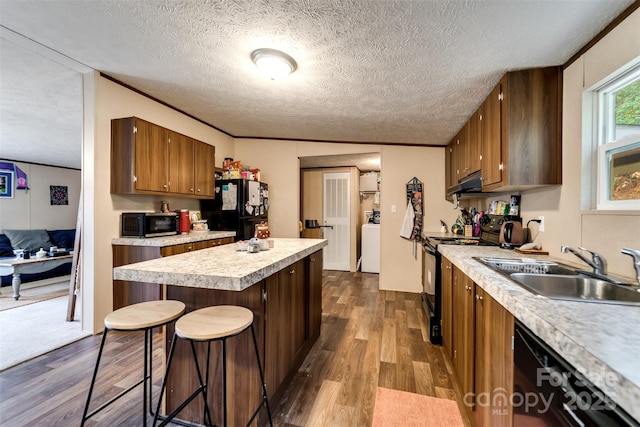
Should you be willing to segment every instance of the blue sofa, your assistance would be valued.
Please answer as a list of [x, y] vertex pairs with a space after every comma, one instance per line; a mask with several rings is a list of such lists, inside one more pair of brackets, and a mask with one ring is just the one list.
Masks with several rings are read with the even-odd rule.
[[[50, 246], [56, 246], [59, 248], [65, 248], [71, 250], [74, 248], [76, 229], [64, 229], [60, 230], [46, 230], [46, 235], [49, 239], [40, 244], [40, 246], [50, 244], [42, 249], [48, 250]], [[22, 274], [21, 279], [22, 283], [30, 282], [50, 278], [67, 275], [71, 274], [71, 262], [42, 273], [28, 274]], [[0, 258], [9, 257], [15, 257], [13, 250], [19, 248], [14, 248], [9, 237], [5, 234], [0, 234]], [[10, 286], [12, 281], [12, 275], [1, 276], [1, 287]], [[39, 248], [29, 248], [30, 252], [35, 253]], [[19, 230], [22, 232], [26, 232], [26, 230]], [[41, 230], [33, 230], [34, 232]]]

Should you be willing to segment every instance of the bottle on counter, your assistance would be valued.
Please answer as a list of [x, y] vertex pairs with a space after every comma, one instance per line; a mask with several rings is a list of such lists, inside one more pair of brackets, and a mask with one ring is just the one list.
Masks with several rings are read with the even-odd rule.
[[180, 234], [188, 234], [190, 230], [190, 224], [189, 211], [185, 209], [183, 209], [179, 211], [179, 230]]

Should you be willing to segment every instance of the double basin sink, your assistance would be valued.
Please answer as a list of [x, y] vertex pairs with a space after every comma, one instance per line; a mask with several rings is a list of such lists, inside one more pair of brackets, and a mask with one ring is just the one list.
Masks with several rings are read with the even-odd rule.
[[614, 283], [603, 278], [592, 277], [585, 273], [565, 265], [552, 262], [529, 259], [486, 258], [480, 257], [477, 259], [494, 270], [508, 277], [522, 287], [533, 293], [554, 299], [589, 302], [632, 305], [640, 305], [640, 287], [618, 282]]

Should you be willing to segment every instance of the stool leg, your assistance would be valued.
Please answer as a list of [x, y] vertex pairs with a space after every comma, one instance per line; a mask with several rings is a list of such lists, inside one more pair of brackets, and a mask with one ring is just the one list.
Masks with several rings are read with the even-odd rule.
[[[172, 341], [169, 352], [169, 355], [167, 361], [167, 365], [160, 392], [160, 395], [159, 395], [153, 422], [153, 426], [155, 427], [160, 413], [160, 407], [162, 400], [163, 395], [165, 390], [168, 376], [174, 352], [177, 339], [177, 335], [174, 333]], [[160, 424], [165, 425], [166, 423]]]
[[[143, 375], [143, 425], [146, 426], [147, 424], [147, 386], [149, 379], [149, 370], [148, 363], [150, 363], [149, 343], [150, 329], [144, 329], [144, 336]], [[151, 392], [150, 387], [149, 388], [149, 392]]]
[[96, 379], [100, 361], [105, 343], [108, 330], [109, 329], [105, 328], [102, 339], [95, 367], [90, 387], [86, 403], [83, 414], [83, 417], [81, 423], [81, 427], [84, 426], [85, 421], [88, 419], [87, 415], [92, 394]]
[[226, 427], [227, 425], [227, 391], [226, 368], [226, 339], [223, 338], [221, 342], [222, 346], [222, 374], [223, 396], [223, 426]]
[[203, 424], [205, 425], [212, 426], [213, 425], [210, 412], [208, 405], [207, 395], [208, 385], [209, 372], [210, 358], [210, 342], [208, 342], [208, 350], [206, 364], [206, 374], [205, 381], [203, 381], [197, 358], [194, 341], [190, 341], [193, 355], [200, 384], [200, 388], [203, 395], [204, 405]]
[[270, 426], [273, 427], [272, 415], [270, 409], [267, 393], [263, 370], [261, 365], [258, 346], [254, 328], [253, 324], [251, 324], [251, 330], [257, 362], [259, 370], [262, 387], [263, 396], [262, 401], [253, 415], [247, 424], [248, 427], [257, 415], [263, 403], [266, 405], [269, 421]]

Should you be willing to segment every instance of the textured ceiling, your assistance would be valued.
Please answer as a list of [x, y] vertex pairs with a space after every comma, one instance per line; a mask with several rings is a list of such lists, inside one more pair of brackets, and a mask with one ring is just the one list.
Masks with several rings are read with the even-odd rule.
[[[92, 1], [24, 1], [0, 0], [0, 23], [3, 27], [132, 86], [234, 136], [360, 142], [446, 145], [478, 106], [505, 71], [517, 69], [562, 64], [631, 4], [633, 0], [507, 1], [342, 0]], [[66, 105], [33, 96], [72, 76], [59, 66], [41, 65], [26, 52], [22, 57], [8, 42], [0, 44], [2, 64], [0, 157], [25, 159], [7, 150], [9, 140], [37, 138], [59, 148], [70, 142], [68, 121], [78, 134], [78, 108], [65, 109]], [[299, 68], [285, 80], [270, 81], [258, 74], [249, 57], [254, 49], [267, 47], [283, 50], [295, 58]], [[44, 116], [49, 137], [19, 132], [10, 125], [5, 133], [5, 120], [14, 121], [19, 110], [32, 127]], [[77, 73], [77, 83], [58, 88], [61, 97], [76, 96], [81, 80]], [[35, 102], [41, 102], [50, 113], [36, 112]]]

